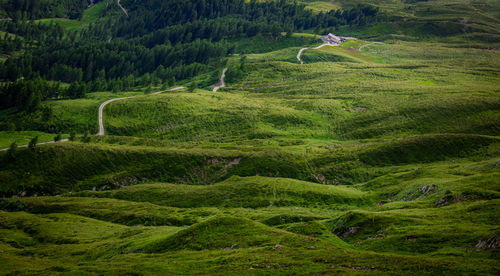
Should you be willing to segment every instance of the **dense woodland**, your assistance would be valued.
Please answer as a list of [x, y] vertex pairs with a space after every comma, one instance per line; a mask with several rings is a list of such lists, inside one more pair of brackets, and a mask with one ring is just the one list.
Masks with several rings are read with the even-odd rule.
[[[339, 10], [326, 13], [314, 14], [302, 5], [285, 1], [264, 2], [236, 0], [177, 0], [121, 1], [128, 8], [128, 16], [116, 12], [116, 6], [107, 5], [105, 12], [108, 16], [102, 18], [82, 30], [65, 33], [60, 25], [37, 23], [31, 19], [46, 17], [80, 18], [82, 10], [91, 2], [79, 0], [43, 1], [28, 0], [22, 1], [4, 0], [4, 11], [12, 20], [0, 21], [0, 29], [16, 37], [3, 36], [0, 41], [0, 47], [7, 53], [25, 52], [21, 55], [12, 55], [0, 65], [0, 78], [7, 82], [0, 88], [1, 108], [16, 107], [21, 111], [29, 112], [35, 110], [39, 99], [70, 97], [82, 97], [88, 91], [117, 90], [125, 89], [139, 85], [146, 86], [152, 83], [167, 83], [171, 85], [176, 81], [186, 79], [209, 71], [226, 57], [236, 52], [235, 46], [227, 39], [252, 37], [259, 34], [277, 40], [283, 32], [289, 34], [299, 30], [325, 28], [343, 25], [363, 25], [377, 20], [378, 9], [367, 6], [360, 6], [344, 11]], [[59, 82], [73, 84], [68, 88], [62, 89]], [[55, 81], [55, 90], [47, 81]]]
[[2, 16], [21, 20], [47, 18], [61, 18], [65, 17], [73, 19], [77, 19], [81, 18], [83, 11], [91, 5], [98, 1], [80, 0], [0, 0], [0, 5], [2, 8], [2, 13], [0, 13]]

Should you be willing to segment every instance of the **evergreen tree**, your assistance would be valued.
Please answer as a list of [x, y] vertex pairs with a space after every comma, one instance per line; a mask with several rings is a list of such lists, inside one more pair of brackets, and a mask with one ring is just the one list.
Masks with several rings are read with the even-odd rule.
[[42, 110], [42, 118], [41, 116], [42, 121], [46, 122], [49, 121], [52, 116], [53, 112], [51, 107], [45, 106]]
[[191, 92], [195, 91], [198, 87], [198, 85], [196, 81], [193, 81], [189, 83], [188, 87], [188, 91]]
[[241, 71], [245, 71], [245, 65], [247, 57], [244, 55], [243, 54], [240, 58], [240, 69]]
[[8, 122], [7, 125], [7, 130], [10, 131], [16, 131], [16, 125], [12, 122]]
[[35, 136], [35, 137], [31, 139], [28, 145], [28, 147], [31, 151], [35, 151], [37, 143], [38, 143], [38, 136]]
[[169, 78], [168, 81], [168, 86], [172, 87], [173, 86], [175, 85], [175, 76], [174, 78], [173, 76]]
[[144, 90], [144, 94], [151, 94], [152, 93], [152, 89], [151, 85], [148, 85], [146, 89]]
[[7, 152], [7, 157], [12, 160], [15, 159], [17, 150], [17, 143], [15, 142], [13, 142], [10, 146]]
[[86, 143], [90, 142], [90, 139], [88, 129], [86, 132], [85, 130], [83, 137], [81, 139], [82, 142]]

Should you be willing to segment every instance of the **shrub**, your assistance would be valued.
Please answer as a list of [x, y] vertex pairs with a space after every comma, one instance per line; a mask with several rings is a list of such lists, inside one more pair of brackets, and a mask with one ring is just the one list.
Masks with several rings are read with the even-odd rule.
[[17, 147], [17, 143], [15, 142], [13, 142], [10, 146], [7, 152], [7, 157], [10, 159], [14, 159], [16, 155]]

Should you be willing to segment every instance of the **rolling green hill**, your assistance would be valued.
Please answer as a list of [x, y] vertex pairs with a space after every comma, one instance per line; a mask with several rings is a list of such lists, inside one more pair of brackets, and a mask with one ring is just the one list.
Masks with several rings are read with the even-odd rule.
[[[0, 58], [0, 275], [106, 274], [145, 275], [365, 274], [376, 275], [499, 275], [500, 233], [500, 43], [500, 10], [495, 0], [361, 1], [282, 1], [196, 0], [100, 1], [86, 9], [86, 1], [26, 2], [22, 7], [9, 0], [0, 0], [0, 47], [5, 50]], [[320, 33], [358, 37], [338, 45], [321, 47]], [[69, 141], [26, 146], [35, 135], [39, 142], [53, 141], [57, 134]], [[105, 132], [98, 136], [100, 108]], [[16, 37], [23, 43], [12, 48]]]

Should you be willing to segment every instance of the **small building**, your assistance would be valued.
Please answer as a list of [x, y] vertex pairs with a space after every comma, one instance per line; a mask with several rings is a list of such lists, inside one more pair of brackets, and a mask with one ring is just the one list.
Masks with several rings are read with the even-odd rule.
[[329, 35], [322, 36], [322, 41], [329, 44], [340, 44], [346, 41], [352, 39], [356, 39], [352, 37], [347, 37], [337, 36], [331, 33], [327, 34]]

